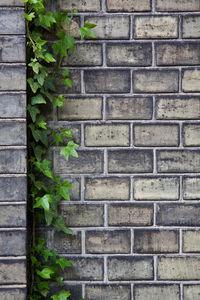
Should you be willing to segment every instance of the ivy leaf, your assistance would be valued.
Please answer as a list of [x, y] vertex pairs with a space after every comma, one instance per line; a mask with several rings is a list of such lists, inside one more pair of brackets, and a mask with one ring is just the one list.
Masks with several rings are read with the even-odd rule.
[[53, 104], [54, 108], [59, 107], [59, 108], [63, 108], [63, 102], [67, 101], [65, 100], [67, 99], [63, 98], [60, 94], [57, 98], [53, 99]]
[[24, 13], [24, 17], [29, 21], [32, 21], [33, 18], [35, 18], [35, 13], [33, 12], [28, 14], [26, 13]]
[[69, 87], [72, 87], [73, 83], [73, 81], [69, 78], [64, 78], [62, 81], [63, 83]]
[[46, 129], [47, 129], [46, 125], [48, 124], [44, 121], [41, 121], [36, 124], [41, 128]]
[[62, 290], [58, 295], [55, 295], [51, 296], [51, 299], [56, 300], [65, 300], [69, 298], [71, 294], [70, 292]]
[[57, 218], [54, 219], [53, 223], [52, 223], [57, 231], [63, 231], [64, 233], [73, 235], [74, 234], [72, 230], [66, 227], [65, 222], [62, 216], [61, 215], [57, 215]]
[[64, 136], [68, 137], [72, 137], [71, 130], [69, 129], [63, 130], [63, 128], [59, 128], [61, 129], [61, 134]]
[[64, 69], [62, 72], [63, 77], [69, 77], [70, 74], [68, 69]]
[[28, 82], [31, 89], [33, 93], [36, 93], [39, 87], [40, 88], [41, 87], [38, 82], [34, 81], [33, 78], [30, 78], [26, 81]]
[[44, 148], [43, 148], [39, 145], [35, 146], [33, 146], [33, 149], [36, 159], [40, 161], [42, 157], [46, 152]]
[[54, 18], [53, 13], [50, 13], [50, 12], [46, 14], [39, 14], [40, 24], [44, 25], [45, 27], [50, 28], [54, 22], [55, 23], [56, 23], [56, 19]]
[[31, 104], [33, 105], [42, 104], [46, 104], [46, 100], [44, 98], [41, 94], [39, 94], [31, 98]]
[[42, 162], [38, 161], [34, 163], [41, 172], [48, 177], [52, 179], [53, 179], [53, 174], [50, 168], [51, 168], [52, 162], [50, 160], [44, 159]]
[[36, 116], [40, 113], [40, 110], [36, 107], [34, 107], [29, 104], [27, 108], [33, 122], [34, 124], [36, 120]]
[[51, 211], [53, 210], [48, 210], [50, 211], [45, 211], [45, 220], [47, 224], [47, 226], [49, 226], [53, 223], [52, 222], [55, 215], [54, 212]]
[[81, 35], [81, 39], [82, 39], [86, 36], [93, 38], [95, 38], [96, 37], [94, 33], [93, 34], [92, 30], [86, 27], [83, 27], [79, 29]]
[[34, 124], [30, 124], [29, 127], [31, 130], [31, 134], [32, 132], [33, 137], [37, 143], [41, 138], [41, 131], [37, 129], [36, 128]]
[[47, 72], [44, 70], [42, 70], [39, 74], [35, 74], [34, 76], [34, 80], [35, 78], [41, 86], [43, 86], [45, 79], [47, 76]]
[[72, 263], [63, 257], [60, 257], [60, 258], [56, 260], [56, 262], [61, 268], [63, 271], [65, 268], [66, 267], [71, 267], [72, 265]]
[[49, 284], [46, 282], [42, 281], [38, 281], [37, 284], [39, 290], [42, 295], [42, 296], [46, 297], [48, 295], [49, 291]]
[[78, 156], [78, 154], [76, 150], [74, 149], [78, 148], [78, 145], [76, 144], [72, 141], [68, 142], [67, 146], [60, 151], [60, 153], [62, 156], [63, 154], [65, 158], [67, 161], [70, 155], [77, 158]]
[[45, 61], [48, 63], [52, 62], [56, 62], [56, 60], [51, 53], [46, 53], [44, 57]]
[[84, 24], [84, 27], [90, 29], [94, 28], [98, 25], [91, 23], [90, 24], [87, 20]]
[[62, 185], [57, 187], [57, 191], [64, 199], [69, 201], [70, 199], [70, 197], [69, 190], [72, 189], [72, 185], [67, 182], [69, 181], [66, 181], [62, 183]]
[[36, 204], [33, 206], [34, 208], [43, 207], [44, 210], [48, 211], [50, 207], [49, 204], [50, 203], [52, 203], [52, 200], [51, 195], [47, 194], [42, 197], [37, 197], [36, 200]]
[[46, 267], [41, 270], [43, 271], [36, 270], [37, 274], [41, 277], [45, 279], [49, 279], [52, 277], [50, 276], [56, 273], [49, 267]]
[[63, 143], [63, 137], [61, 136], [62, 135], [55, 132], [57, 131], [53, 130], [53, 134], [54, 140], [56, 144], [57, 147], [60, 143]]

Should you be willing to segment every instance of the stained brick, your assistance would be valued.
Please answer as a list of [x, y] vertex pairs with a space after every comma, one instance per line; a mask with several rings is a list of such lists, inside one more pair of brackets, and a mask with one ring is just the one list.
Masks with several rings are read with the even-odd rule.
[[183, 38], [199, 38], [200, 36], [200, 16], [198, 15], [192, 15], [186, 16], [188, 15], [184, 16], [183, 17], [183, 30]]
[[26, 173], [26, 152], [25, 150], [13, 149], [7, 149], [5, 150], [0, 150], [0, 173]]
[[[25, 34], [25, 28], [24, 15], [24, 11], [22, 10], [17, 10], [13, 8], [12, 10], [4, 9], [6, 10], [1, 10], [0, 19], [0, 33], [3, 34], [10, 34], [15, 35], [13, 34], [18, 34], [20, 35]], [[6, 1], [4, 0], [3, 0], [4, 2]]]
[[184, 12], [192, 11], [196, 11], [200, 10], [200, 4], [198, 0], [181, 0], [177, 1], [171, 0], [164, 1], [166, 0], [157, 0], [157, 5], [156, 7], [158, 11], [179, 11], [186, 11]]
[[24, 261], [22, 260], [0, 260], [0, 280], [1, 284], [10, 284], [8, 283], [22, 284], [26, 283], [26, 266]]
[[25, 60], [25, 41], [26, 43], [25, 37], [15, 36], [11, 37], [0, 37], [0, 54], [1, 52], [0, 58], [0, 62], [24, 62]]
[[80, 70], [72, 69], [74, 70], [70, 70], [70, 79], [71, 79], [73, 83], [72, 87], [69, 87], [63, 84], [62, 85], [62, 80], [61, 76], [58, 76], [56, 80], [57, 92], [62, 94], [65, 93], [81, 93], [81, 77]]
[[88, 0], [84, 1], [74, 0], [57, 0], [57, 9], [66, 11], [64, 10], [72, 11], [70, 10], [85, 11], [99, 11], [100, 9], [100, 0]]
[[3, 300], [13, 299], [16, 300], [14, 299], [21, 300], [26, 300], [26, 289], [22, 288], [9, 288], [11, 289], [7, 288], [8, 289], [4, 288], [1, 288], [0, 291], [0, 299]]
[[[25, 205], [1, 205], [0, 208], [0, 227], [25, 227], [26, 225], [26, 209]], [[9, 215], [8, 213], [9, 211]]]
[[170, 296], [170, 300], [179, 300], [180, 290], [178, 285], [160, 284], [153, 284], [145, 285], [139, 284], [141, 285], [136, 284], [134, 287], [134, 299], [137, 300], [161, 300], [159, 299], [165, 300], [169, 300], [169, 296]]
[[27, 187], [26, 178], [24, 177], [0, 177], [0, 201], [25, 201], [26, 199], [27, 193], [26, 189], [27, 191], [26, 185]]
[[26, 116], [26, 95], [24, 94], [0, 94], [0, 118], [25, 118]]
[[16, 123], [16, 122], [11, 121], [9, 122], [1, 122], [0, 125], [0, 145], [25, 145], [26, 143], [26, 124], [21, 122], [20, 123]]
[[15, 256], [20, 255], [18, 256], [26, 255], [26, 242], [25, 244], [26, 236], [26, 232], [24, 231], [0, 231], [0, 255], [3, 256]]
[[185, 200], [199, 200], [200, 198], [200, 178], [198, 177], [184, 177], [183, 182], [183, 196]]
[[191, 300], [198, 299], [200, 294], [200, 285], [196, 285], [198, 284], [194, 285], [184, 285], [183, 290], [184, 296], [184, 300]]
[[200, 146], [200, 124], [186, 124], [183, 129], [184, 139], [184, 146]]
[[65, 233], [61, 232], [53, 232], [53, 237], [51, 241], [50, 240], [50, 245], [47, 244], [49, 248], [51, 248], [55, 250], [59, 253], [66, 254], [80, 254], [81, 252], [81, 233], [76, 231], [74, 235], [66, 235]]
[[130, 285], [86, 285], [85, 290], [86, 295], [86, 299], [91, 300], [109, 299], [110, 300], [131, 300], [131, 294]]
[[199, 70], [195, 69], [197, 70], [187, 70], [183, 71], [182, 86], [183, 91], [186, 92], [200, 92], [200, 70], [198, 69]]
[[[25, 67], [15, 66], [9, 65], [11, 66], [0, 66], [0, 90], [3, 91], [26, 90], [26, 71]], [[13, 82], [12, 83], [12, 84], [9, 83]], [[0, 21], [1, 23], [1, 19]]]
[[183, 231], [183, 252], [188, 253], [199, 253], [200, 251], [200, 231], [193, 231], [187, 230], [189, 231]]
[[124, 12], [139, 11], [137, 12], [144, 11], [150, 11], [151, 9], [151, 0], [113, 0], [107, 0], [107, 10], [113, 12], [126, 11]]

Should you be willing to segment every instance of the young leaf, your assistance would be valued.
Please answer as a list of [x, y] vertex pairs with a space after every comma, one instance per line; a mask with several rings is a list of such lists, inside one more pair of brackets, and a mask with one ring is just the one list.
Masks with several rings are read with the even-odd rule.
[[57, 295], [55, 295], [51, 296], [51, 299], [56, 300], [65, 300], [69, 298], [71, 294], [72, 293], [63, 290]]
[[36, 271], [39, 276], [45, 279], [49, 279], [51, 278], [51, 274], [52, 276], [55, 272], [49, 267], [46, 267], [41, 270], [43, 271], [36, 270], [38, 271]]
[[51, 53], [46, 53], [44, 57], [45, 61], [48, 63], [52, 62], [56, 62], [56, 60]]
[[63, 257], [60, 257], [60, 258], [56, 260], [56, 262], [61, 268], [63, 271], [65, 268], [66, 267], [71, 267], [72, 265], [72, 263]]
[[24, 17], [29, 21], [32, 21], [33, 18], [35, 18], [35, 13], [33, 12], [28, 14], [26, 13], [24, 13]]
[[29, 104], [27, 108], [33, 122], [34, 124], [36, 120], [36, 116], [40, 113], [40, 110], [36, 107], [34, 107]]
[[42, 197], [37, 197], [36, 200], [36, 204], [32, 207], [36, 208], [41, 207], [45, 210], [48, 211], [49, 209], [49, 203], [52, 203], [52, 200], [51, 195], [47, 194]]
[[46, 104], [46, 100], [44, 98], [41, 94], [39, 94], [31, 98], [31, 104], [33, 105], [42, 104]]

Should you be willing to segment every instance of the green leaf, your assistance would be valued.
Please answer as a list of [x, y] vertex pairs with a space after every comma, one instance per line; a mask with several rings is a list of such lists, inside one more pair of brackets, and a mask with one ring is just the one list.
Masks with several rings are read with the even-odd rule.
[[45, 61], [48, 63], [52, 62], [56, 62], [56, 60], [51, 53], [46, 53], [44, 57]]
[[69, 77], [70, 74], [68, 69], [64, 69], [62, 72], [63, 77]]
[[62, 81], [63, 83], [69, 87], [72, 87], [73, 83], [71, 79], [69, 78], [64, 78]]
[[64, 199], [69, 201], [70, 199], [70, 197], [69, 190], [72, 189], [72, 185], [67, 182], [69, 181], [65, 181], [61, 184], [62, 185], [57, 187], [57, 191]]
[[38, 82], [34, 81], [33, 78], [30, 78], [26, 81], [28, 82], [31, 89], [33, 93], [36, 93], [39, 87], [40, 88], [41, 87]]
[[60, 257], [60, 258], [56, 260], [56, 262], [61, 268], [63, 271], [65, 268], [66, 267], [71, 267], [72, 265], [72, 263], [63, 257]]
[[65, 158], [67, 161], [70, 155], [77, 158], [78, 156], [78, 154], [76, 150], [74, 149], [78, 148], [78, 145], [76, 144], [72, 141], [68, 142], [67, 146], [60, 151], [60, 153], [62, 156], [63, 154]]
[[63, 130], [63, 128], [60, 128], [61, 132], [62, 135], [68, 137], [72, 137], [71, 131], [72, 130], [68, 129]]
[[33, 105], [42, 104], [46, 104], [46, 100], [44, 98], [41, 94], [39, 94], [31, 98], [31, 104]]
[[87, 20], [84, 24], [84, 27], [90, 29], [94, 28], [98, 25], [91, 23], [90, 24]]
[[41, 128], [46, 129], [47, 129], [46, 125], [48, 124], [44, 121], [41, 121], [36, 124]]
[[63, 143], [63, 136], [62, 138], [61, 134], [56, 133], [56, 132], [54, 129], [53, 132], [54, 141], [56, 144], [57, 147], [60, 143]]
[[57, 98], [53, 99], [53, 104], [54, 108], [59, 107], [59, 108], [63, 108], [63, 102], [67, 101], [65, 100], [67, 99], [63, 98], [60, 94]]
[[55, 272], [49, 267], [46, 267], [41, 270], [43, 271], [36, 270], [37, 274], [41, 277], [45, 279], [49, 279], [51, 278], [51, 274], [52, 276]]
[[24, 17], [29, 21], [32, 21], [33, 18], [35, 18], [35, 13], [33, 12], [28, 14], [26, 13], [24, 13]]
[[41, 207], [45, 210], [48, 211], [50, 206], [49, 207], [49, 203], [52, 203], [52, 200], [51, 195], [47, 194], [42, 197], [37, 197], [36, 200], [36, 204], [32, 207], [36, 208]]
[[45, 175], [50, 178], [53, 178], [53, 173], [50, 168], [51, 168], [52, 164], [52, 162], [50, 160], [44, 159], [42, 162], [38, 161], [34, 163], [41, 172]]
[[79, 29], [81, 35], [81, 39], [82, 39], [86, 36], [93, 38], [95, 38], [96, 37], [94, 33], [93, 34], [92, 30], [86, 27], [83, 27]]
[[74, 234], [72, 230], [66, 227], [65, 222], [62, 216], [60, 215], [58, 215], [56, 219], [53, 220], [53, 223], [52, 223], [57, 231], [63, 231], [64, 233], [73, 235]]
[[33, 149], [36, 159], [40, 161], [42, 157], [46, 152], [46, 150], [39, 145], [35, 145], [37, 146], [33, 146]]
[[40, 113], [40, 110], [36, 107], [34, 107], [29, 104], [27, 108], [28, 111], [30, 115], [33, 122], [34, 124], [36, 120], [36, 116]]
[[71, 294], [72, 293], [63, 290], [57, 295], [55, 295], [51, 296], [51, 299], [56, 300], [65, 300], [69, 298]]

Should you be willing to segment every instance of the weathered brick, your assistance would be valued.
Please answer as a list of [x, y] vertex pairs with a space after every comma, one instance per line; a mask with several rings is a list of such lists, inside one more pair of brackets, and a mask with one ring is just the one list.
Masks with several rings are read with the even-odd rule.
[[0, 19], [0, 34], [10, 34], [15, 35], [13, 34], [18, 34], [20, 35], [25, 34], [25, 28], [24, 11], [22, 10], [17, 10], [13, 8], [12, 10], [4, 9], [6, 10], [1, 10]]
[[55, 151], [54, 158], [54, 169], [56, 173], [63, 174], [79, 174], [88, 173], [86, 174], [93, 173], [101, 173], [103, 169], [103, 152], [94, 150], [89, 150], [91, 151], [78, 151], [79, 158], [70, 157], [68, 161], [66, 161], [64, 157], [60, 156], [60, 151]]
[[194, 97], [196, 96], [190, 97], [179, 97], [174, 96], [170, 97], [160, 97], [157, 99], [156, 106], [156, 114], [157, 114], [156, 118], [159, 119], [189, 119], [199, 119], [200, 117], [200, 97]]
[[24, 261], [22, 260], [0, 260], [0, 280], [1, 284], [7, 284], [11, 283], [20, 284], [26, 283], [26, 265]]
[[121, 124], [109, 124], [107, 125], [86, 125], [85, 128], [85, 145], [88, 146], [104, 146], [102, 147], [109, 146], [128, 146], [130, 145], [129, 136], [129, 132], [130, 128], [129, 125]]
[[84, 1], [76, 0], [58, 0], [57, 3], [57, 9], [66, 11], [65, 10], [69, 11], [73, 10], [84, 11], [84, 12], [89, 11], [99, 11], [100, 9], [100, 0], [88, 0]]
[[167, 92], [165, 93], [174, 92], [178, 92], [179, 80], [179, 76], [178, 71], [174, 70], [170, 71], [160, 70], [142, 70], [140, 71], [134, 71], [133, 74], [133, 88], [134, 92], [139, 93], [158, 93]]
[[0, 227], [25, 227], [26, 225], [26, 206], [24, 205], [1, 205], [0, 208]]
[[167, 226], [199, 226], [200, 224], [200, 208], [199, 204], [182, 204], [175, 203], [171, 204], [159, 204], [158, 208], [157, 217], [157, 223], [158, 225]]
[[108, 219], [108, 224], [111, 226], [151, 226], [153, 223], [153, 207], [154, 206], [146, 204], [148, 205], [141, 204], [143, 205], [137, 204], [113, 204], [109, 206]]
[[183, 19], [182, 23], [183, 23], [182, 27], [183, 34], [182, 32], [183, 38], [199, 38], [200, 36], [200, 16], [198, 15], [192, 15], [186, 16], [188, 15], [184, 16], [183, 15]]
[[156, 46], [156, 59], [157, 65], [198, 65], [200, 62], [200, 43], [198, 42], [173, 42], [171, 43], [158, 43]]
[[75, 200], [76, 201], [80, 200], [81, 196], [80, 197], [81, 190], [80, 192], [81, 186], [81, 180], [80, 178], [68, 177], [64, 177], [64, 181], [65, 180], [67, 179], [70, 184], [72, 184], [73, 188], [70, 191], [70, 199], [71, 201]]
[[22, 288], [0, 288], [0, 299], [3, 300], [7, 300], [9, 299], [16, 300], [14, 299], [19, 300], [26, 300], [26, 289]]
[[88, 200], [129, 200], [130, 194], [130, 183], [129, 178], [108, 177], [106, 178], [86, 178], [85, 193], [85, 199]]
[[[6, 90], [10, 91], [15, 90], [26, 90], [26, 69], [25, 67], [17, 66], [18, 67], [14, 66], [10, 65], [12, 66], [1, 66], [0, 69], [0, 90], [4, 91]], [[9, 83], [13, 82], [12, 83], [12, 84]]]
[[179, 300], [180, 291], [179, 286], [174, 284], [174, 285], [164, 284], [162, 285], [158, 284], [154, 285], [152, 284], [146, 285], [138, 284], [134, 286], [134, 299], [137, 300], [161, 300], [159, 299], [165, 300], [169, 300], [169, 296], [170, 298], [170, 300]]
[[24, 177], [0, 177], [0, 201], [25, 201], [27, 196], [27, 187], [26, 178]]
[[134, 179], [134, 199], [137, 200], [178, 200], [179, 198], [179, 178], [177, 177], [139, 177]]
[[77, 44], [75, 45], [75, 49], [73, 53], [70, 52], [68, 56], [63, 60], [63, 65], [72, 66], [101, 66], [102, 64], [102, 46], [101, 44], [97, 44], [91, 43], [93, 44], [87, 43], [85, 44]]
[[136, 280], [143, 279], [141, 280], [153, 279], [153, 261], [152, 257], [131, 257], [133, 256], [127, 257], [120, 256], [118, 257], [109, 257], [108, 260], [108, 276], [109, 280]]
[[0, 231], [0, 255], [3, 256], [15, 256], [20, 255], [18, 256], [25, 255], [26, 255], [26, 232], [24, 231]]
[[111, 70], [105, 69], [107, 70], [89, 70], [84, 72], [85, 86], [86, 92], [89, 93], [128, 93], [130, 90], [130, 71], [128, 70]]
[[110, 11], [116, 12], [123, 11], [127, 12], [136, 11], [150, 11], [151, 9], [151, 0], [113, 0], [107, 0], [107, 10]]
[[134, 252], [139, 253], [177, 253], [179, 250], [179, 239], [178, 231], [166, 230], [135, 230], [134, 233]]
[[104, 212], [103, 210], [103, 206], [99, 205], [80, 204], [64, 205], [64, 204], [60, 206], [60, 212], [63, 217], [65, 221], [67, 226], [78, 227], [104, 226], [103, 225], [103, 216]]
[[184, 300], [192, 300], [199, 299], [200, 293], [200, 285], [196, 285], [196, 284], [194, 285], [185, 285], [183, 286]]
[[77, 299], [78, 300], [82, 298], [82, 285], [81, 285], [77, 283], [73, 284], [75, 283], [66, 282], [68, 283], [63, 283], [62, 287], [60, 290], [60, 285], [58, 284], [51, 284], [50, 287], [50, 293], [54, 295], [56, 294], [57, 295], [59, 294], [61, 290], [62, 289], [66, 291], [69, 291], [73, 297], [72, 300], [75, 299], [73, 300]]
[[200, 275], [200, 258], [192, 257], [160, 257], [162, 258], [158, 258], [158, 279], [161, 280], [198, 280]]
[[178, 125], [169, 125], [165, 124], [165, 125], [159, 124], [153, 125], [155, 124], [143, 124], [141, 125], [135, 125], [134, 128], [134, 145], [137, 146], [142, 146], [146, 147], [153, 146], [163, 146], [167, 147], [172, 146], [178, 146], [179, 144], [179, 129]]
[[199, 200], [200, 198], [200, 178], [198, 177], [184, 177], [183, 180], [183, 198], [186, 200]]
[[26, 116], [26, 95], [24, 94], [0, 94], [0, 118], [25, 118]]
[[186, 124], [183, 129], [184, 137], [184, 146], [200, 146], [200, 124]]
[[192, 172], [196, 173], [200, 172], [200, 152], [196, 150], [184, 150], [180, 151], [172, 150], [170, 151], [158, 151], [157, 159], [157, 163], [158, 171], [159, 173], [163, 172], [168, 173], [172, 172], [179, 173], [183, 172], [188, 173]]
[[91, 257], [85, 258], [81, 257], [77, 258], [71, 258], [70, 256], [70, 260], [74, 266], [66, 268], [62, 273], [62, 277], [63, 276], [65, 280], [103, 280], [103, 271], [104, 273], [103, 259], [101, 258], [89, 258]]
[[130, 253], [130, 242], [131, 238], [130, 235], [130, 231], [126, 230], [116, 230], [114, 231], [90, 231], [86, 232], [86, 253], [95, 254], [108, 253], [123, 254]]
[[183, 71], [182, 86], [183, 91], [186, 92], [200, 92], [200, 70], [198, 69], [199, 70], [195, 69], [197, 70], [187, 70]]
[[[64, 144], [66, 144], [73, 139], [73, 140], [76, 144], [80, 145], [81, 141], [81, 126], [77, 124], [70, 123], [63, 121], [62, 122], [58, 121], [55, 125], [55, 122], [48, 122], [48, 124], [49, 128], [53, 129], [58, 133], [60, 133], [60, 128], [69, 129], [70, 129], [72, 137], [63, 137]], [[53, 143], [53, 139], [51, 136], [50, 138], [50, 140], [51, 138]]]
[[190, 253], [195, 252], [199, 253], [200, 251], [200, 231], [194, 231], [186, 230], [188, 231], [183, 231], [183, 252]]
[[19, 123], [11, 121], [7, 122], [0, 122], [0, 145], [25, 145], [26, 143], [26, 124], [21, 122]]
[[86, 98], [78, 98], [74, 97], [72, 98], [67, 98], [67, 102], [64, 102], [64, 107], [63, 109], [59, 109], [58, 114], [58, 119], [61, 120], [97, 120], [102, 119], [102, 99], [101, 97], [97, 97], [93, 98], [92, 97]]
[[86, 299], [89, 300], [99, 300], [103, 299], [116, 300], [131, 300], [131, 292], [130, 285], [86, 285], [85, 289]]
[[62, 83], [61, 76], [57, 76], [56, 80], [57, 92], [60, 93], [81, 93], [81, 77], [80, 70], [78, 70], [72, 69], [74, 70], [70, 70], [70, 79], [71, 79], [73, 83], [72, 87], [69, 87], [65, 85]]
[[88, 21], [97, 25], [93, 30], [94, 34], [95, 34], [97, 39], [129, 39], [129, 17], [127, 16], [103, 16], [99, 17], [91, 17], [87, 18]]
[[81, 233], [76, 231], [74, 235], [66, 235], [65, 233], [61, 232], [57, 232], [53, 231], [53, 235], [52, 240], [49, 241], [50, 242], [48, 246], [48, 240], [47, 241], [47, 246], [55, 250], [59, 253], [64, 254], [80, 254], [81, 252]]
[[4, 150], [0, 150], [0, 173], [26, 173], [26, 150], [16, 149], [8, 149]]
[[153, 162], [152, 151], [150, 150], [115, 150], [111, 151], [108, 151], [108, 169], [109, 173], [139, 173], [152, 172], [153, 168]]
[[132, 43], [120, 44], [108, 43], [107, 45], [107, 49], [106, 53], [107, 57], [107, 65], [110, 66], [150, 66], [152, 63], [152, 47], [150, 43]]
[[135, 17], [134, 26], [134, 37], [137, 39], [152, 39], [159, 38], [157, 39], [177, 38], [178, 36], [178, 18], [173, 16], [137, 16]]
[[107, 100], [107, 109], [106, 107], [107, 119], [113, 120], [112, 119], [142, 120], [149, 119], [153, 118], [152, 117], [152, 110], [153, 112], [152, 103], [152, 98], [150, 97], [145, 98], [141, 97], [125, 97], [109, 97]]
[[15, 36], [11, 37], [0, 37], [0, 54], [1, 52], [0, 58], [0, 62], [25, 62], [25, 44], [26, 42], [25, 37]]
[[200, 2], [197, 0], [177, 0], [179, 1], [170, 0], [164, 1], [166, 0], [157, 0], [157, 2], [156, 9], [159, 11], [184, 11], [188, 12], [189, 11], [196, 11], [200, 10]]

